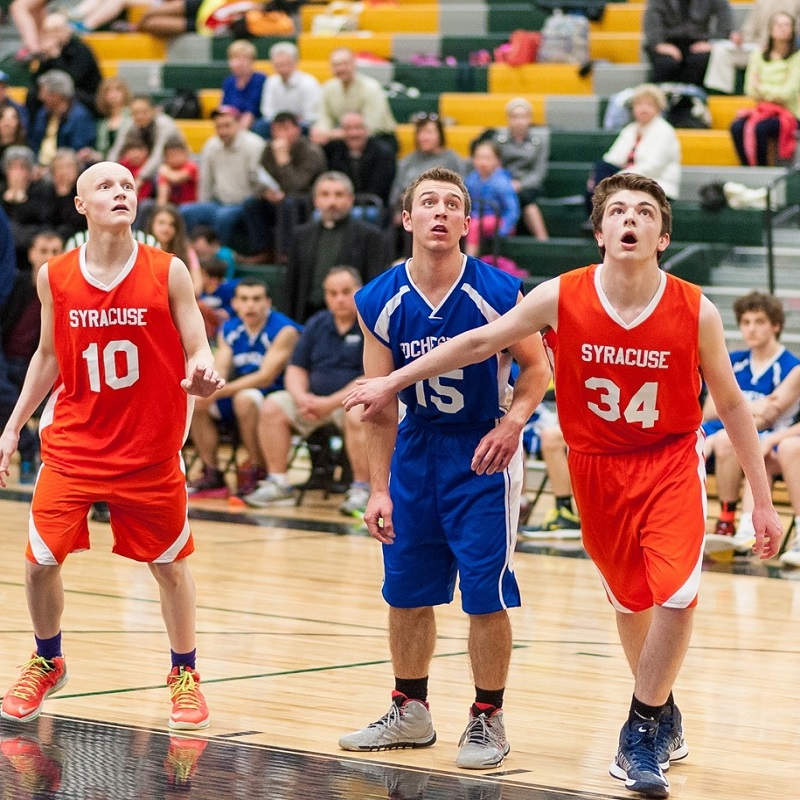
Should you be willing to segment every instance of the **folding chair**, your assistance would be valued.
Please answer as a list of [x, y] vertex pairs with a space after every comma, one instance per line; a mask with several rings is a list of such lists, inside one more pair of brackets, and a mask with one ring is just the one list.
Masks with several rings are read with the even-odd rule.
[[[308, 451], [311, 464], [308, 479], [297, 487], [296, 507], [301, 505], [308, 490], [322, 490], [324, 499], [328, 499], [331, 494], [344, 494], [352, 482], [352, 470], [343, 445], [341, 429], [332, 424], [327, 424], [313, 431], [304, 441]], [[301, 448], [303, 443], [301, 440], [295, 448], [295, 457]]]

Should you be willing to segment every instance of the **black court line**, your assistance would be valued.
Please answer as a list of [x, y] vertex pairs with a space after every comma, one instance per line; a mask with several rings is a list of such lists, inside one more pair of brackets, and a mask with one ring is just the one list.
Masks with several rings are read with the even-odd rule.
[[75, 798], [104, 797], [137, 800], [218, 800], [222, 798], [269, 798], [273, 800], [365, 800], [370, 797], [397, 800], [621, 800], [622, 794], [579, 791], [521, 782], [513, 777], [535, 772], [535, 768], [481, 774], [412, 769], [347, 754], [331, 755], [216, 737], [204, 738], [174, 735], [161, 730], [96, 722], [79, 718], [44, 715], [24, 727], [0, 720], [0, 784], [6, 797], [31, 797], [31, 787], [35, 787], [35, 798]]

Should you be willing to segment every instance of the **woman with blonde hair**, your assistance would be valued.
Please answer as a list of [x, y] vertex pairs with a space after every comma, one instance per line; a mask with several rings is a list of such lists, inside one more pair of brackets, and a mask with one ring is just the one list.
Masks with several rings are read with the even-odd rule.
[[79, 156], [84, 163], [93, 163], [106, 159], [116, 141], [123, 141], [133, 125], [130, 108], [132, 97], [132, 93], [129, 86], [123, 79], [116, 76], [110, 76], [102, 80], [96, 94], [96, 106], [101, 117], [97, 123], [97, 136], [94, 149], [85, 148], [79, 152]]

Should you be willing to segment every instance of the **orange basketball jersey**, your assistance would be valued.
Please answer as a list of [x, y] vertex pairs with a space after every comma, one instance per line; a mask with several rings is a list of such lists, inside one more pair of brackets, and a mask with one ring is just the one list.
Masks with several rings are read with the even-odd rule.
[[662, 272], [660, 287], [652, 301], [636, 320], [628, 325], [619, 317], [604, 294], [600, 282], [601, 265], [593, 265], [560, 275], [557, 339], [555, 350], [555, 378], [559, 420], [567, 445], [577, 452], [604, 454], [635, 451], [675, 436], [696, 431], [701, 424], [699, 354], [699, 316], [701, 293], [698, 287]]
[[54, 343], [60, 374], [41, 419], [42, 458], [52, 469], [80, 476], [103, 477], [128, 473], [176, 456], [185, 437], [189, 415], [189, 399], [180, 384], [186, 373], [184, 350], [170, 312], [168, 281], [171, 254], [137, 243], [130, 259], [112, 285], [106, 286], [90, 276], [85, 264], [85, 245], [49, 261], [49, 279], [53, 300]]

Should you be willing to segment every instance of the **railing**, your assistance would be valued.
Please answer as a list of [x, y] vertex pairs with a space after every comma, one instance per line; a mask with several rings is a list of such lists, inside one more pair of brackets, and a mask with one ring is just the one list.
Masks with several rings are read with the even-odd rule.
[[787, 203], [787, 207], [776, 213], [773, 209], [773, 204], [772, 200], [775, 189], [782, 184], [788, 184], [789, 179], [800, 174], [800, 166], [791, 166], [786, 172], [770, 181], [766, 187], [766, 207], [764, 213], [764, 231], [767, 262], [767, 275], [768, 289], [771, 294], [775, 293], [774, 234], [774, 228], [781, 222], [796, 214], [798, 209], [797, 203]]

